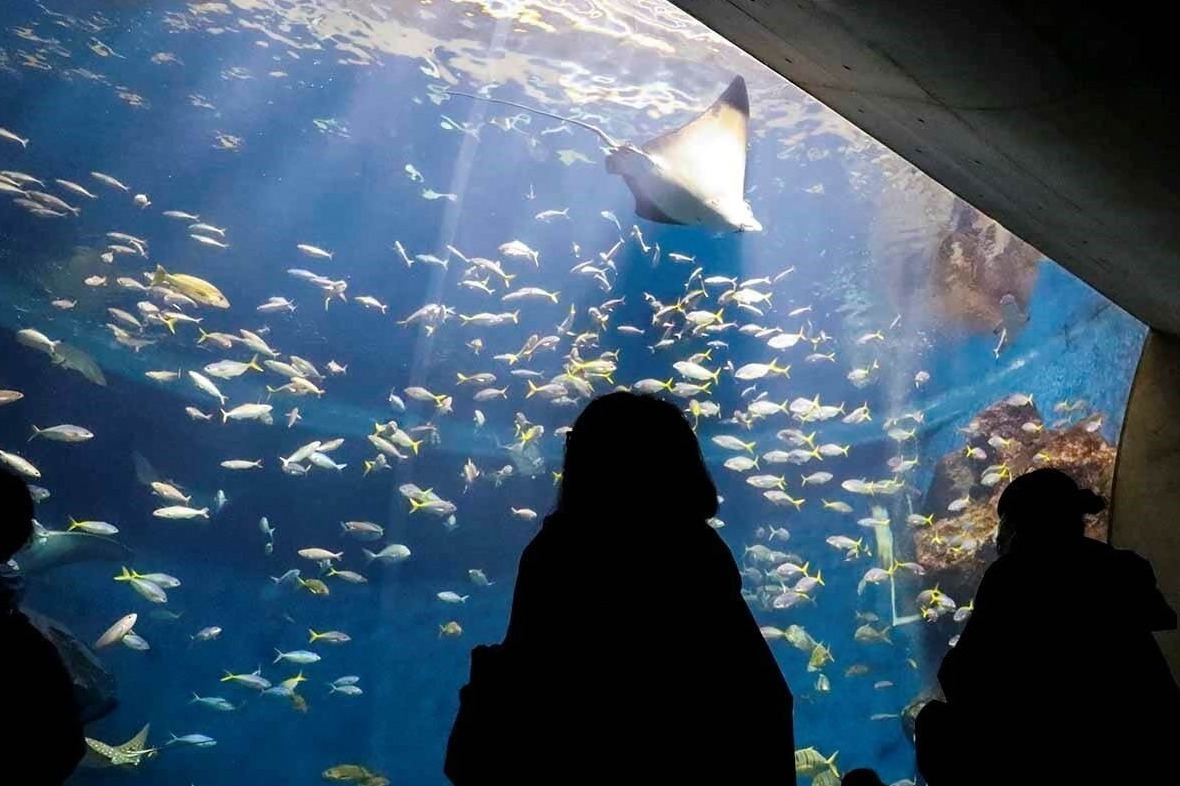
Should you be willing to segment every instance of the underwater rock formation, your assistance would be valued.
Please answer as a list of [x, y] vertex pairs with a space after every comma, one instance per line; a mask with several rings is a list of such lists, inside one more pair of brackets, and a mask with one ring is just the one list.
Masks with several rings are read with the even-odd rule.
[[[1117, 450], [1101, 436], [1092, 417], [1056, 429], [1044, 426], [1042, 416], [1033, 402], [1017, 404], [1007, 399], [987, 407], [970, 423], [967, 446], [939, 459], [921, 509], [936, 514], [932, 525], [912, 530], [915, 559], [927, 569], [928, 581], [965, 603], [973, 594], [985, 568], [994, 557], [994, 534], [999, 521], [994, 508], [1009, 479], [1041, 466], [1054, 466], [1070, 474], [1081, 484], [1109, 497]], [[1105, 512], [1087, 522], [1087, 536], [1103, 540], [1107, 537], [1107, 517]], [[980, 472], [990, 465], [1006, 467], [1005, 478], [986, 486]], [[959, 510], [951, 512], [952, 502], [970, 500]]]
[[881, 276], [894, 308], [911, 319], [927, 320], [941, 328], [958, 326], [974, 332], [990, 332], [1002, 321], [1000, 299], [1011, 293], [1019, 310], [1027, 312], [1041, 254], [1002, 226], [924, 176], [916, 169], [904, 164], [890, 176], [889, 187], [878, 200], [871, 242], [874, 256], [889, 263], [875, 274]]
[[960, 323], [972, 330], [989, 331], [1001, 322], [1000, 298], [1011, 293], [1021, 309], [1026, 311], [1036, 275], [1036, 264], [1042, 256], [1037, 250], [1015, 236], [999, 224], [960, 200], [955, 200], [947, 233], [940, 242], [930, 274], [932, 304], [945, 319]]
[[57, 649], [71, 676], [75, 697], [84, 723], [90, 723], [107, 715], [118, 706], [116, 681], [112, 673], [101, 663], [95, 652], [60, 623], [33, 610], [22, 608], [21, 610], [35, 627], [52, 642]]

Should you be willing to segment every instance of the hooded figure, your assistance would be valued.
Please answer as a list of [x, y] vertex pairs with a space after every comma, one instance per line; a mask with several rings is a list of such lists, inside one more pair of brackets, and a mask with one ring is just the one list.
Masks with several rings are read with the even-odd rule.
[[1141, 557], [1084, 536], [1084, 516], [1102, 511], [1105, 501], [1056, 469], [1040, 469], [1013, 480], [999, 500], [998, 558], [986, 571], [974, 600], [974, 610], [955, 647], [945, 656], [938, 675], [947, 703], [931, 702], [919, 715], [916, 734], [919, 766], [931, 786], [985, 784], [1068, 784], [1162, 783], [1174, 781], [1173, 746], [1180, 741], [1180, 694], [1152, 632], [1176, 628], [1177, 617], [1159, 590], [1150, 564]]
[[24, 480], [0, 468], [0, 571], [0, 678], [0, 693], [4, 696], [7, 721], [0, 730], [0, 756], [13, 768], [23, 761], [26, 770], [13, 780], [31, 786], [60, 786], [71, 774], [86, 750], [81, 719], [70, 676], [57, 649], [19, 608], [22, 591], [20, 575], [8, 563], [33, 535], [34, 503]]
[[792, 697], [775, 660], [741, 594], [740, 572], [728, 547], [707, 522], [717, 511], [717, 495], [688, 422], [674, 405], [649, 396], [618, 392], [591, 401], [567, 438], [559, 504], [521, 556], [507, 634], [502, 645], [476, 648], [448, 749], [446, 773], [456, 786], [483, 784], [624, 784], [679, 783], [794, 786]]

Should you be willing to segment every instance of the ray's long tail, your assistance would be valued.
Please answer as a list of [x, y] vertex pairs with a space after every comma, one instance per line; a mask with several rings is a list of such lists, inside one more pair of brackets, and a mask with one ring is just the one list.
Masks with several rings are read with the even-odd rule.
[[592, 124], [576, 119], [560, 115], [516, 102], [457, 91], [447, 91], [447, 95], [463, 96], [474, 100], [503, 105], [513, 107], [531, 113], [543, 116], [582, 127], [594, 133], [607, 145], [613, 149], [621, 148], [622, 144], [611, 137], [598, 127]]

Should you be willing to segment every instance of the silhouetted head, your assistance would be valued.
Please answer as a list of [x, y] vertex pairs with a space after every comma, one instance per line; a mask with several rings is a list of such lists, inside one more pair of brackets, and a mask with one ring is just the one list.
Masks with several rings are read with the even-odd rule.
[[1000, 524], [996, 547], [1001, 555], [1010, 551], [1015, 540], [1022, 545], [1056, 544], [1084, 536], [1084, 515], [1101, 512], [1106, 507], [1103, 498], [1089, 489], [1080, 489], [1071, 477], [1058, 469], [1044, 468], [1017, 477], [1002, 493], [997, 506]]
[[705, 466], [695, 434], [683, 414], [673, 404], [651, 396], [616, 391], [592, 400], [578, 417], [566, 439], [564, 465], [557, 510], [562, 518], [582, 519], [593, 518], [604, 525], [619, 517], [653, 519], [672, 522], [678, 519], [705, 520], [717, 514], [717, 492]]
[[886, 786], [874, 770], [867, 768], [858, 768], [846, 772], [841, 782], [841, 786]]
[[27, 485], [21, 478], [6, 469], [0, 468], [0, 563], [6, 563], [31, 539], [33, 532], [34, 503]]

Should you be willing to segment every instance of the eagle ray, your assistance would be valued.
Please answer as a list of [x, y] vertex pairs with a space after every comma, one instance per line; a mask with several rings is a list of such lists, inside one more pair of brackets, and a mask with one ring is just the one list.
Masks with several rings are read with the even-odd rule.
[[88, 748], [81, 765], [88, 768], [127, 767], [137, 767], [144, 760], [157, 754], [158, 749], [146, 747], [150, 724], [146, 724], [137, 734], [122, 744], [113, 746], [98, 740], [87, 737], [85, 739]]
[[699, 226], [715, 231], [732, 232], [761, 231], [762, 227], [744, 197], [749, 113], [749, 100], [744, 78], [737, 76], [710, 107], [682, 126], [638, 146], [630, 142], [616, 140], [596, 125], [511, 101], [455, 91], [449, 94], [512, 107], [579, 126], [596, 134], [607, 147], [606, 170], [622, 177], [635, 198], [635, 211], [638, 216], [660, 223]]

